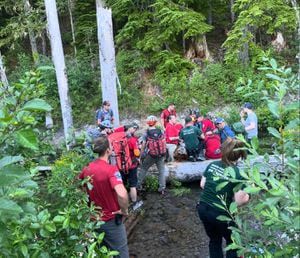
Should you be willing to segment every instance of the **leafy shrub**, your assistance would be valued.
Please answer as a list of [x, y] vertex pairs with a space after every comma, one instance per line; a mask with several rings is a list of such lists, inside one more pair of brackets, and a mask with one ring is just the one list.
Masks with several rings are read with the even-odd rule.
[[154, 175], [148, 175], [145, 180], [145, 189], [148, 191], [152, 192], [156, 192], [159, 186], [158, 177]]
[[[100, 257], [108, 257], [117, 253], [108, 251], [106, 247], [98, 248], [104, 235], [95, 235], [94, 230], [100, 223], [90, 221], [90, 216], [94, 214], [94, 207], [89, 207], [87, 195], [78, 188], [83, 184], [75, 179], [71, 169], [77, 170], [85, 159], [75, 155], [67, 160], [68, 164], [57, 162], [55, 173], [57, 181], [52, 180], [53, 186], [51, 196], [45, 195], [42, 188], [38, 196], [38, 185], [31, 177], [38, 171], [33, 160], [38, 160], [38, 157], [42, 158], [43, 153], [40, 152], [40, 132], [37, 128], [41, 119], [42, 113], [51, 111], [51, 106], [40, 98], [45, 95], [45, 88], [41, 82], [40, 71], [26, 73], [23, 79], [7, 88], [0, 87], [0, 94], [1, 98], [0, 107], [0, 172], [1, 179], [0, 204], [0, 257], [76, 257], [80, 255], [91, 257], [96, 254]], [[61, 180], [66, 180], [69, 184], [65, 186]], [[53, 190], [54, 184], [58, 187], [57, 191]], [[68, 187], [66, 193], [62, 187]]]
[[[299, 254], [300, 216], [300, 195], [299, 188], [300, 184], [299, 171], [300, 148], [299, 139], [300, 121], [298, 116], [286, 123], [285, 124], [284, 117], [288, 116], [296, 111], [299, 115], [299, 100], [288, 103], [285, 101], [285, 97], [295, 90], [294, 86], [297, 81], [289, 69], [282, 68], [271, 66], [274, 61], [270, 61], [271, 67], [263, 67], [269, 71], [268, 78], [272, 78], [272, 82], [274, 94], [269, 94], [264, 98], [272, 116], [279, 128], [268, 127], [269, 132], [273, 138], [273, 142], [277, 142], [277, 146], [274, 152], [274, 157], [270, 157], [267, 153], [262, 161], [251, 162], [251, 160], [258, 158], [257, 148], [258, 146], [257, 141], [253, 140], [251, 146], [250, 151], [252, 155], [248, 158], [245, 164], [245, 169], [240, 172], [244, 180], [231, 180], [240, 183], [246, 186], [245, 191], [252, 195], [249, 203], [239, 210], [234, 202], [225, 209], [230, 213], [230, 218], [226, 217], [220, 218], [221, 220], [234, 221], [236, 226], [232, 228], [232, 232], [233, 243], [226, 249], [238, 249], [240, 255], [248, 257], [295, 257]], [[231, 173], [228, 171], [229, 178]]]

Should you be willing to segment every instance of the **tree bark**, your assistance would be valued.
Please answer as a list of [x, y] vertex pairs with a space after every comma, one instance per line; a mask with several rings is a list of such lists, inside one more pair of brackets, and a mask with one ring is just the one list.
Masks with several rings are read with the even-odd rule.
[[212, 13], [212, 9], [211, 0], [209, 0], [208, 3], [208, 8], [209, 6], [208, 11], [208, 24], [211, 25], [212, 25], [213, 21]]
[[9, 86], [6, 74], [5, 69], [3, 62], [3, 59], [0, 51], [0, 74], [2, 86], [5, 88], [3, 89], [8, 89], [8, 85]]
[[297, 32], [298, 49], [298, 54], [296, 55], [296, 59], [298, 59], [298, 78], [300, 81], [300, 14], [299, 7], [296, 0], [291, 0], [292, 5], [295, 11], [298, 27]]
[[[249, 62], [249, 46], [248, 42], [245, 42], [239, 52], [239, 58], [240, 62], [244, 64], [245, 65], [247, 65]], [[243, 29], [243, 33], [242, 37], [245, 38], [247, 37], [247, 33], [249, 29], [247, 26]]]
[[67, 148], [70, 149], [69, 140], [73, 141], [74, 137], [72, 132], [73, 126], [72, 112], [71, 103], [69, 95], [68, 83], [67, 78], [64, 56], [59, 25], [56, 4], [56, 0], [45, 0], [45, 4], [48, 26], [51, 48], [52, 58], [55, 68], [59, 94], [61, 107], [64, 130], [65, 139]]
[[45, 37], [46, 32], [44, 30], [41, 35], [42, 52], [42, 53], [45, 57], [47, 55], [47, 51], [46, 36]]
[[117, 94], [116, 81], [117, 76], [116, 72], [115, 52], [113, 36], [112, 15], [111, 10], [106, 8], [102, 0], [96, 0], [97, 18], [98, 35], [99, 47], [99, 54], [101, 70], [102, 101], [109, 100], [112, 105], [112, 109], [114, 113], [114, 125], [115, 127], [119, 125], [118, 98]]
[[73, 13], [72, 13], [74, 8], [74, 4], [72, 0], [68, 0], [68, 8], [70, 20], [71, 29], [72, 37], [72, 43], [74, 50], [74, 55], [76, 59], [77, 53], [76, 42], [75, 33], [73, 17]]
[[[29, 26], [28, 28], [28, 33], [31, 47], [32, 53], [32, 54], [34, 61], [35, 65], [37, 66], [39, 62], [39, 56], [37, 46], [36, 38], [33, 31]], [[31, 6], [29, 0], [24, 0], [24, 8], [26, 15], [30, 15], [31, 11]]]
[[234, 5], [234, 0], [230, 0], [230, 8], [231, 22], [233, 24], [235, 20]]

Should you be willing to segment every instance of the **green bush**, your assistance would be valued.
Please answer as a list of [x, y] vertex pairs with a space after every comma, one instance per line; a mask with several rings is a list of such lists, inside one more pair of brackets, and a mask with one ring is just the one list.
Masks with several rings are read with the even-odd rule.
[[158, 177], [154, 175], [148, 175], [145, 180], [145, 187], [146, 191], [155, 192], [157, 191], [159, 186]]
[[[244, 190], [251, 195], [250, 201], [244, 207], [238, 208], [234, 202], [228, 207], [223, 208], [228, 211], [231, 217], [219, 217], [220, 220], [230, 221], [233, 220], [236, 226], [231, 227], [233, 243], [227, 249], [237, 249], [240, 255], [247, 257], [296, 257], [299, 253], [300, 217], [300, 183], [299, 172], [300, 144], [299, 140], [300, 122], [299, 117], [292, 118], [295, 112], [299, 113], [299, 99], [289, 103], [284, 98], [295, 91], [294, 84], [298, 82], [291, 73], [290, 69], [275, 67], [274, 60], [270, 60], [271, 67], [263, 67], [269, 71], [267, 77], [271, 78], [274, 94], [268, 94], [264, 99], [271, 115], [276, 122], [271, 124], [278, 124], [279, 128], [267, 127], [268, 131], [272, 137], [272, 141], [277, 143], [273, 159], [266, 153], [262, 162], [249, 162], [253, 159], [258, 158], [257, 148], [259, 143], [253, 139], [249, 150], [251, 154], [245, 164], [245, 169], [241, 170], [242, 180], [231, 180], [242, 184], [245, 186]], [[291, 121], [285, 121], [285, 117], [291, 116]], [[230, 173], [228, 169], [228, 177], [231, 178]]]

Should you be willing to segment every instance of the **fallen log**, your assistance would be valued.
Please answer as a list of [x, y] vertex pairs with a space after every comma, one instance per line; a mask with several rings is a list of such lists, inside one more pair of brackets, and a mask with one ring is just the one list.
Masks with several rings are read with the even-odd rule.
[[[182, 182], [190, 182], [195, 181], [200, 179], [206, 169], [208, 165], [217, 160], [204, 160], [206, 161], [191, 162], [187, 161], [183, 162], [174, 162], [166, 163], [165, 168], [165, 174], [168, 180], [175, 179]], [[268, 173], [272, 172], [275, 168], [277, 171], [282, 171], [282, 163], [279, 158], [274, 156], [270, 156], [269, 161], [267, 165], [260, 168], [260, 173]], [[251, 166], [257, 163], [262, 163], [264, 159], [263, 155], [258, 157], [254, 158], [250, 161]], [[246, 164], [243, 162], [239, 162], [237, 166], [241, 169], [245, 168]]]

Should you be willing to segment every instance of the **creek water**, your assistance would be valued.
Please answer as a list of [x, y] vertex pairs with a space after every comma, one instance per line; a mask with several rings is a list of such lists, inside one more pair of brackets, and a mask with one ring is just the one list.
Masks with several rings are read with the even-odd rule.
[[164, 257], [177, 258], [193, 257], [204, 258], [208, 257], [208, 239], [205, 232], [196, 210], [196, 204], [199, 199], [200, 190], [199, 186], [199, 182], [184, 186], [190, 189], [189, 193], [182, 196], [176, 196], [171, 190], [164, 196], [157, 193], [147, 193], [145, 198], [143, 207], [144, 213], [138, 223], [133, 230], [128, 240], [131, 257], [136, 257], [140, 258], [149, 257]]

